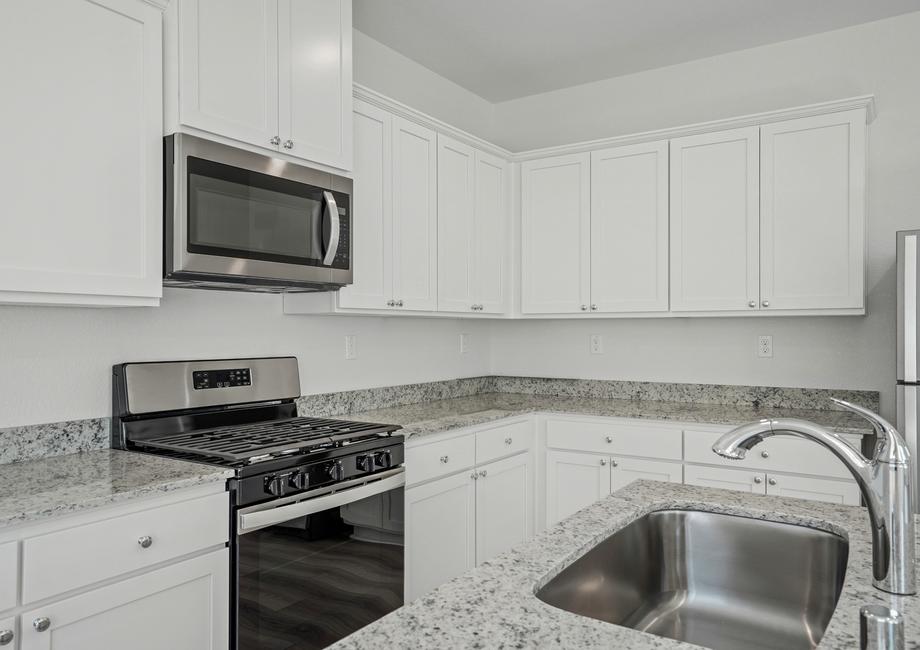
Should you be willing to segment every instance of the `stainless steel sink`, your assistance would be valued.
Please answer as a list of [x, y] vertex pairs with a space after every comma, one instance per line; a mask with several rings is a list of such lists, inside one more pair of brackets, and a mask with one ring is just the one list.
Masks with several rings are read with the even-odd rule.
[[837, 535], [807, 527], [697, 511], [666, 510], [650, 513], [610, 536], [546, 584], [535, 595], [544, 602], [570, 612], [670, 638], [720, 650], [752, 649], [807, 649], [817, 646], [835, 609], [844, 581], [848, 555], [848, 541]]

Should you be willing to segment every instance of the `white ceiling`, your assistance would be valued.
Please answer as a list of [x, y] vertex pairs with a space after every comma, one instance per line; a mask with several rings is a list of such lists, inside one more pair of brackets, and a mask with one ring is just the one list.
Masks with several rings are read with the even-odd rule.
[[920, 10], [920, 0], [354, 0], [354, 25], [360, 31], [486, 99], [497, 102], [574, 85], [813, 34]]

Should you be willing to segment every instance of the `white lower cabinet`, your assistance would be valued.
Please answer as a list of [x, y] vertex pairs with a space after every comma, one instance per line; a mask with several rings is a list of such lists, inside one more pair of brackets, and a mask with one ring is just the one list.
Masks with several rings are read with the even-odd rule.
[[654, 480], [663, 482], [678, 483], [683, 483], [683, 465], [679, 463], [644, 459], [626, 458], [612, 458], [611, 463], [611, 492], [616, 491], [639, 479]]
[[[228, 648], [229, 616], [229, 560], [227, 548], [203, 556], [182, 562], [23, 613], [22, 650], [92, 650], [108, 648], [131, 648], [135, 650], [215, 650]], [[43, 629], [45, 620], [49, 626]]]
[[855, 482], [808, 477], [774, 474], [767, 474], [767, 482], [766, 493], [775, 496], [790, 497], [848, 505], [860, 505], [860, 492]]
[[464, 472], [405, 490], [406, 507], [405, 534], [405, 601], [410, 602], [450, 579], [472, 568], [475, 563], [475, 529], [476, 485], [469, 472]]
[[476, 564], [482, 563], [508, 550], [531, 537], [534, 529], [533, 496], [533, 465], [530, 453], [524, 453], [513, 457], [493, 462], [479, 468], [476, 484]]
[[0, 619], [0, 644], [6, 650], [15, 650], [19, 647], [15, 617], [11, 617], [4, 619]]
[[690, 485], [717, 488], [762, 494], [766, 494], [765, 474], [748, 470], [699, 466], [687, 464], [684, 468], [684, 483]]

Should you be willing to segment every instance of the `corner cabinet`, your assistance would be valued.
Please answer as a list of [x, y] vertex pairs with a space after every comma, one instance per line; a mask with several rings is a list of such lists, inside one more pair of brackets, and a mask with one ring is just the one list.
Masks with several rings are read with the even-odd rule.
[[157, 305], [162, 292], [162, 11], [145, 0], [11, 0], [4, 4], [4, 17], [0, 24], [0, 56], [8, 63], [0, 68], [0, 85], [4, 90], [4, 101], [0, 105], [0, 120], [11, 127], [6, 130], [0, 160], [0, 174], [4, 179], [4, 219], [0, 234], [0, 303], [67, 304], [103, 306]]
[[255, 0], [229, 3], [224, 0], [176, 0], [168, 11], [166, 66], [167, 131], [188, 130], [217, 136], [293, 158], [348, 171], [352, 169], [352, 0]]
[[438, 312], [503, 313], [507, 308], [506, 273], [506, 237], [508, 217], [509, 166], [506, 162], [443, 135], [438, 135]]

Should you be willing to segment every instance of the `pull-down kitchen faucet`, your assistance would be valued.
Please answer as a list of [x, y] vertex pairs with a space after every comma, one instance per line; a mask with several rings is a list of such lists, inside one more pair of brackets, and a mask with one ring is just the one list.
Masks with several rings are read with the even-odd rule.
[[825, 447], [844, 463], [854, 477], [867, 505], [871, 524], [873, 559], [873, 585], [880, 590], [894, 594], [908, 595], [916, 593], [914, 561], [914, 524], [911, 485], [910, 452], [903, 438], [889, 423], [871, 411], [839, 399], [832, 399], [836, 404], [860, 415], [871, 423], [877, 435], [877, 442], [873, 459], [867, 459], [841, 437], [812, 422], [789, 418], [764, 419], [740, 426], [722, 436], [713, 446], [713, 451], [726, 458], [740, 460], [744, 458], [746, 452], [765, 439], [774, 435], [791, 435], [813, 441]]

